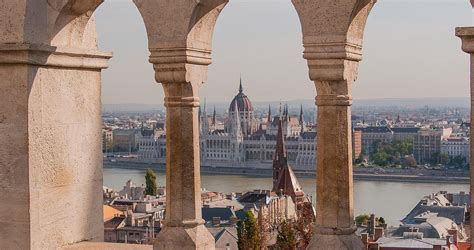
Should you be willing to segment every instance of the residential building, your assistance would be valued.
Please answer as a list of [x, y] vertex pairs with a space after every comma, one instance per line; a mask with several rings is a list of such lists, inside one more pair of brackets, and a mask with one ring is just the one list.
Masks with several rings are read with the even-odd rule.
[[470, 160], [470, 141], [468, 137], [449, 137], [447, 138], [443, 138], [441, 141], [440, 151], [442, 154], [446, 154], [451, 157], [453, 157], [460, 156], [465, 158], [467, 162]]
[[393, 139], [394, 141], [407, 142], [413, 144], [414, 138], [417, 135], [418, 131], [422, 128], [416, 127], [392, 127], [391, 129], [393, 132]]
[[361, 136], [362, 152], [367, 155], [369, 155], [373, 153], [375, 149], [375, 144], [378, 143], [391, 143], [393, 139], [393, 131], [387, 126], [374, 126], [370, 127], [367, 127], [361, 128], [362, 133]]
[[418, 131], [414, 138], [413, 144], [414, 156], [418, 164], [434, 163], [439, 162], [439, 156], [441, 152], [441, 139], [448, 137], [451, 133], [451, 128], [423, 128]]
[[354, 158], [356, 159], [359, 158], [362, 152], [362, 129], [359, 127], [357, 127], [353, 129], [352, 133], [352, 141]]
[[115, 152], [121, 151], [124, 152], [130, 152], [135, 151], [137, 145], [136, 144], [136, 139], [135, 135], [137, 131], [134, 129], [117, 129], [113, 130], [113, 147]]

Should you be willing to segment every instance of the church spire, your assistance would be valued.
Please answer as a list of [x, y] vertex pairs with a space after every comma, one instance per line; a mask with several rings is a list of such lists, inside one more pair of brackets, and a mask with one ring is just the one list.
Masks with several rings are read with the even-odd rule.
[[280, 166], [282, 166], [287, 163], [287, 154], [284, 142], [284, 135], [282, 129], [282, 121], [280, 120], [278, 124], [278, 128], [276, 146], [276, 152], [274, 161], [279, 163]]
[[280, 101], [279, 115], [281, 121], [282, 118], [282, 103]]
[[272, 119], [271, 114], [271, 107], [269, 103], [268, 116], [268, 120], [267, 118], [268, 124], [270, 124]]
[[239, 93], [243, 93], [242, 79], [241, 75], [240, 77], [239, 92]]
[[301, 103], [300, 110], [300, 115], [299, 120], [302, 125], [304, 123], [303, 110], [302, 104]]
[[214, 105], [214, 107], [212, 119], [212, 125], [215, 126], [216, 124], [216, 109]]
[[205, 98], [204, 103], [204, 107], [201, 115], [202, 117], [202, 123], [201, 125], [202, 133], [205, 134], [209, 133], [209, 123], [207, 113], [207, 104], [206, 106], [207, 102]]
[[303, 133], [305, 130], [304, 118], [303, 107], [301, 103], [300, 110], [300, 115], [299, 120], [301, 128], [300, 133]]

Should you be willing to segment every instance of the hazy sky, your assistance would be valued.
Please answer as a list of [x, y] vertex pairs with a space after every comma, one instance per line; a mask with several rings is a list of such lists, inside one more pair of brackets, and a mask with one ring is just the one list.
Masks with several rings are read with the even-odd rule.
[[[468, 0], [379, 0], [369, 18], [365, 33], [364, 46], [364, 59], [360, 64], [359, 77], [354, 86], [354, 98], [361, 99], [416, 97], [464, 97], [469, 95], [469, 56], [461, 51], [460, 41], [454, 34], [454, 27], [471, 25], [472, 13]], [[213, 41], [213, 64], [209, 67], [209, 80], [201, 89], [201, 98], [207, 97], [208, 102], [229, 102], [237, 92], [240, 73], [242, 74], [245, 93], [254, 101], [267, 101], [303, 99], [313, 99], [315, 94], [314, 86], [309, 80], [306, 62], [302, 57], [301, 29], [297, 15], [290, 0], [231, 0], [218, 19]], [[131, 0], [107, 0], [96, 12], [100, 49], [114, 52], [114, 57], [110, 62], [110, 68], [103, 72], [103, 102], [107, 104], [130, 103], [159, 104], [163, 103], [163, 91], [160, 84], [155, 83], [153, 70], [148, 61], [147, 39], [142, 19]]]

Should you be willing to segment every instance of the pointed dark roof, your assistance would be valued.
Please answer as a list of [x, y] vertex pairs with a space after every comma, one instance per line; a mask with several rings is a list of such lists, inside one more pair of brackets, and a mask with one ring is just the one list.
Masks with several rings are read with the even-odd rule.
[[287, 158], [287, 154], [284, 141], [284, 136], [282, 130], [282, 122], [280, 119], [278, 126], [278, 128], [275, 157], [273, 163], [273, 186], [272, 191], [280, 195], [290, 195], [295, 203], [298, 200], [295, 198], [304, 196], [304, 192], [303, 192], [299, 183], [291, 167], [288, 163]]
[[269, 120], [267, 121], [270, 125], [272, 119], [271, 116], [271, 107], [269, 103], [268, 117], [267, 119]]
[[284, 137], [282, 129], [282, 121], [280, 120], [279, 119], [277, 137], [276, 148], [276, 152], [274, 161], [274, 165], [276, 161], [280, 166], [287, 165], [287, 155], [284, 141]]
[[239, 93], [243, 93], [242, 78], [243, 77], [240, 77], [239, 92]]
[[303, 107], [301, 103], [300, 110], [300, 115], [299, 119], [300, 123], [303, 123], [304, 122], [304, 118], [303, 115], [304, 117], [303, 111]]
[[212, 119], [212, 125], [215, 126], [216, 124], [216, 109], [214, 105], [214, 109]]

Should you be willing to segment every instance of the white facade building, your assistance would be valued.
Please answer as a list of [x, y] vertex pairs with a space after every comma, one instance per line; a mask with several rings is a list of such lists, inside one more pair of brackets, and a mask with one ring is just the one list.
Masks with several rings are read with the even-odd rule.
[[449, 137], [447, 138], [443, 138], [441, 141], [441, 151], [442, 155], [444, 153], [452, 157], [460, 156], [465, 157], [468, 162], [470, 158], [470, 142], [468, 137]]
[[[267, 119], [260, 121], [254, 117], [254, 109], [250, 99], [243, 93], [242, 82], [239, 87], [239, 91], [232, 101], [229, 107], [229, 116], [223, 129], [217, 122], [215, 112], [212, 116], [208, 116], [205, 104], [200, 116], [200, 135], [201, 165], [215, 167], [231, 167], [254, 168], [271, 169], [275, 151], [276, 136], [280, 119], [282, 119], [283, 131], [285, 138], [289, 161], [296, 171], [311, 171], [315, 169], [316, 163], [316, 131], [307, 131], [302, 108], [299, 115], [290, 115], [287, 107], [281, 107], [278, 115], [272, 117], [270, 107]], [[164, 163], [166, 155], [166, 140], [164, 136], [157, 138], [151, 136], [138, 139], [139, 149], [138, 157], [143, 161]]]

